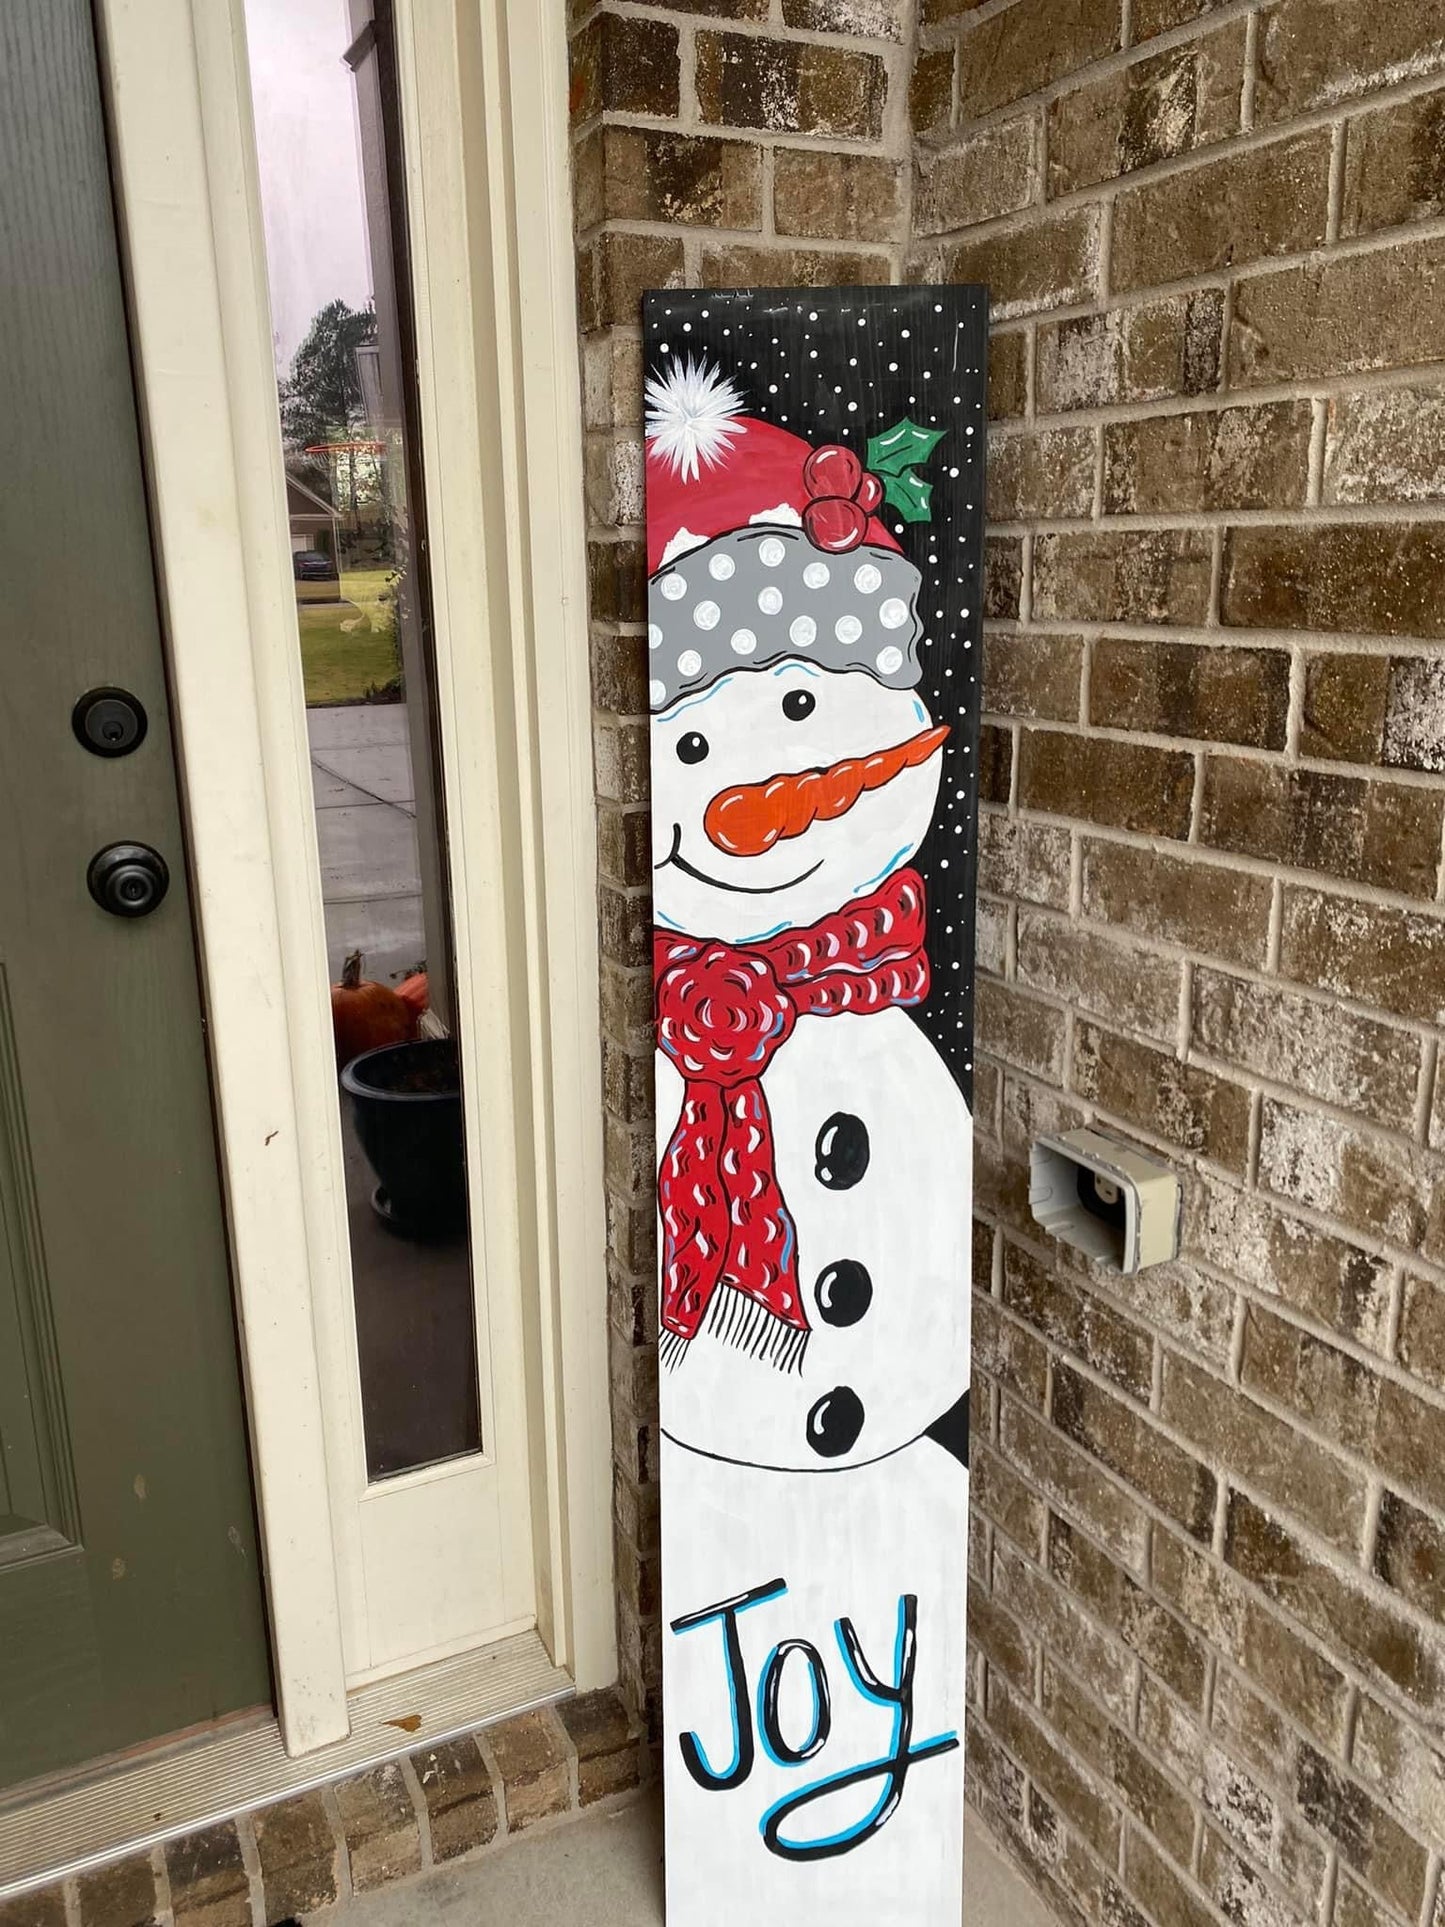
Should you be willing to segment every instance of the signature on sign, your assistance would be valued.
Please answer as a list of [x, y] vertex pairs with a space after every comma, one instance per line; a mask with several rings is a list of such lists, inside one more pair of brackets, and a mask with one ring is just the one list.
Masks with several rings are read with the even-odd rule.
[[[806, 1783], [769, 1808], [758, 1823], [765, 1846], [779, 1857], [800, 1862], [828, 1858], [857, 1848], [878, 1833], [900, 1806], [909, 1770], [918, 1762], [953, 1751], [960, 1743], [952, 1731], [915, 1743], [913, 1689], [917, 1652], [917, 1596], [903, 1593], [899, 1599], [891, 1679], [881, 1674], [865, 1653], [851, 1618], [839, 1617], [834, 1628], [849, 1687], [863, 1699], [891, 1711], [891, 1740], [883, 1754]], [[806, 1638], [784, 1638], [774, 1645], [759, 1674], [755, 1695], [747, 1675], [739, 1627], [740, 1615], [787, 1594], [786, 1582], [781, 1577], [671, 1621], [674, 1635], [715, 1626], [721, 1631], [723, 1668], [731, 1716], [731, 1761], [724, 1769], [715, 1768], [696, 1731], [682, 1732], [679, 1742], [684, 1763], [692, 1779], [707, 1792], [728, 1792], [744, 1786], [753, 1771], [758, 1738], [773, 1764], [795, 1770], [821, 1755], [829, 1743], [833, 1724], [830, 1679], [822, 1652]], [[878, 1797], [864, 1817], [825, 1837], [796, 1837], [789, 1822], [824, 1798], [878, 1780]], [[790, 1738], [781, 1730], [780, 1699], [788, 1666], [803, 1665], [812, 1692], [809, 1730]]]

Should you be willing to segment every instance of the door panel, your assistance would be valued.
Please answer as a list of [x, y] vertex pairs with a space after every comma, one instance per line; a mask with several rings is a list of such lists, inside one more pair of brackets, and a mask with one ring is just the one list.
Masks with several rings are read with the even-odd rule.
[[[92, 24], [85, 0], [9, 0], [0, 18], [0, 387], [6, 458], [0, 514], [0, 1093], [0, 1786], [270, 1699], [266, 1644], [200, 1003]], [[169, 894], [144, 918], [106, 915], [86, 889], [91, 856], [116, 840], [152, 844], [169, 865]], [[75, 738], [70, 713], [84, 691], [113, 684], [134, 693], [149, 719], [143, 742], [122, 757], [91, 754]]]

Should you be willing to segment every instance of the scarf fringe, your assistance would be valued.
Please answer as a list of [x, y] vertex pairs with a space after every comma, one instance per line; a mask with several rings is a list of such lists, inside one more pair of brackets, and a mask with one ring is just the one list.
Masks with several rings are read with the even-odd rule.
[[[722, 1343], [728, 1344], [780, 1372], [801, 1373], [810, 1332], [784, 1323], [767, 1306], [724, 1282], [714, 1292], [700, 1331]], [[659, 1360], [665, 1369], [676, 1369], [685, 1359], [692, 1340], [664, 1328], [659, 1337]]]

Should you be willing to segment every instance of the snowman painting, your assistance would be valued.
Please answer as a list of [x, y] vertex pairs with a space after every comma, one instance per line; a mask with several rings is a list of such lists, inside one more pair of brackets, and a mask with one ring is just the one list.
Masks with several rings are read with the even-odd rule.
[[646, 449], [654, 912], [669, 1920], [681, 1927], [782, 1913], [791, 1921], [956, 1923], [960, 1911], [966, 1472], [928, 1433], [965, 1401], [968, 1386], [971, 1120], [959, 1083], [915, 1018], [932, 990], [928, 891], [914, 859], [933, 822], [954, 715], [931, 713], [919, 690], [927, 638], [920, 570], [902, 549], [889, 503], [928, 499], [919, 473], [947, 433], [903, 417], [853, 446], [808, 438], [750, 411], [741, 379], [698, 354], [676, 353], [649, 372]]

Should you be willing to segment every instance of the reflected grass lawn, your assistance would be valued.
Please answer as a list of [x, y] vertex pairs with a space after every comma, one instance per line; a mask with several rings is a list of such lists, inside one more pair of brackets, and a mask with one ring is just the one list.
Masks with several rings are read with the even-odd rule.
[[297, 607], [305, 696], [307, 705], [352, 702], [364, 699], [369, 689], [385, 686], [399, 674], [400, 659], [396, 641], [394, 606], [387, 568], [341, 572], [339, 601], [303, 601]]

